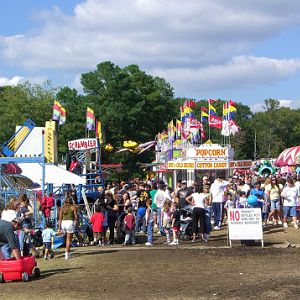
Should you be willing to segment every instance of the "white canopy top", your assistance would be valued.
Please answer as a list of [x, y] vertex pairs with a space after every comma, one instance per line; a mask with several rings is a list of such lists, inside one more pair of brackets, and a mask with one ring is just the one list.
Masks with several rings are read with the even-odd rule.
[[[85, 178], [81, 177], [62, 168], [52, 164], [45, 164], [45, 184], [49, 183], [57, 187], [66, 184], [74, 184], [76, 185], [81, 184], [85, 184]], [[17, 165], [19, 165], [22, 170], [22, 175], [29, 177], [32, 181], [37, 183], [42, 186], [42, 165], [35, 163], [21, 163]]]

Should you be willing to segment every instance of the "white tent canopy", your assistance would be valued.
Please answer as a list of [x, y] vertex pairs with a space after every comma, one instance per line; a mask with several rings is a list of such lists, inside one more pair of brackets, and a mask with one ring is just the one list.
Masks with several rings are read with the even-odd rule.
[[[66, 184], [74, 184], [76, 185], [81, 184], [85, 184], [85, 178], [76, 175], [62, 168], [52, 164], [45, 164], [45, 184], [52, 184], [57, 187]], [[19, 165], [22, 170], [22, 175], [29, 177], [32, 181], [37, 183], [42, 186], [42, 165], [35, 163], [21, 163], [17, 165]]]

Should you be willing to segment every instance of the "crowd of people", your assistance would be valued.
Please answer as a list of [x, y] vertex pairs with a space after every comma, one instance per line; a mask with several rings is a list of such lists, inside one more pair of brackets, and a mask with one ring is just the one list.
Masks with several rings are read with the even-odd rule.
[[[206, 241], [210, 236], [211, 229], [220, 230], [226, 221], [227, 211], [231, 208], [241, 208], [254, 207], [248, 201], [249, 196], [254, 196], [258, 199], [256, 206], [261, 208], [263, 225], [271, 224], [275, 225], [280, 224], [288, 228], [288, 220], [291, 216], [293, 227], [298, 228], [298, 207], [300, 196], [300, 182], [297, 176], [283, 177], [279, 176], [235, 175], [225, 179], [218, 177], [212, 180], [204, 175], [199, 182], [187, 187], [187, 181], [179, 181], [175, 189], [171, 189], [162, 181], [158, 183], [152, 182], [143, 183], [138, 180], [126, 183], [124, 182], [107, 185], [97, 202], [98, 215], [103, 214], [101, 230], [102, 239], [100, 244], [113, 244], [115, 240], [115, 228], [122, 224], [122, 216], [126, 216], [124, 220], [125, 236], [124, 245], [135, 243], [134, 236], [141, 233], [148, 234], [147, 246], [153, 245], [153, 233], [166, 236], [165, 244], [178, 245], [181, 233], [181, 221], [186, 214], [191, 215], [192, 238], [193, 243], [198, 238], [202, 241]], [[107, 230], [109, 230], [109, 240], [105, 240]], [[97, 234], [93, 242], [98, 243]]]
[[[89, 220], [92, 230], [91, 244], [102, 246], [121, 242], [125, 246], [137, 243], [137, 236], [146, 236], [146, 246], [152, 246], [155, 241], [154, 236], [164, 236], [165, 238], [158, 240], [171, 246], [178, 245], [181, 237], [190, 237], [193, 242], [199, 241], [207, 242], [212, 230], [220, 230], [226, 223], [227, 211], [232, 208], [243, 208], [252, 207], [248, 200], [250, 196], [255, 196], [257, 200], [256, 206], [261, 207], [263, 225], [282, 225], [287, 229], [290, 216], [293, 226], [298, 229], [298, 221], [299, 217], [298, 206], [300, 202], [300, 179], [296, 176], [276, 176], [237, 175], [226, 178], [219, 177], [211, 178], [204, 176], [192, 185], [188, 186], [186, 180], [178, 181], [174, 190], [162, 181], [157, 182], [151, 181], [142, 182], [138, 179], [127, 182], [114, 182], [98, 189], [99, 195], [93, 207], [93, 213]], [[28, 250], [32, 245], [26, 239], [27, 232], [32, 226], [33, 210], [25, 193], [18, 198], [13, 197], [2, 212], [0, 224], [0, 245], [2, 256], [7, 259], [13, 253], [16, 258], [28, 254]], [[54, 205], [59, 208], [58, 215], [58, 227], [55, 233], [50, 222], [47, 222], [42, 234], [45, 251], [45, 259], [49, 258], [49, 253], [51, 246], [51, 239], [56, 233], [65, 235], [65, 242], [66, 246], [65, 259], [69, 259], [71, 255], [70, 249], [72, 240], [79, 224], [78, 212], [80, 208], [77, 204], [76, 193], [72, 191], [67, 193], [62, 201], [62, 206], [55, 202], [54, 198], [50, 195], [41, 201], [41, 209], [47, 221], [49, 220], [51, 209]], [[17, 236], [14, 231], [18, 232]]]

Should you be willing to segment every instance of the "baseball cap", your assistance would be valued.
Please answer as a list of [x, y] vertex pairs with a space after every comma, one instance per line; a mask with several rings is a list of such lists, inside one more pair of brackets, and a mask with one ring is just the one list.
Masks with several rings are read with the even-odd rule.
[[12, 220], [13, 221], [20, 224], [21, 225], [23, 221], [23, 219], [19, 217], [17, 217]]

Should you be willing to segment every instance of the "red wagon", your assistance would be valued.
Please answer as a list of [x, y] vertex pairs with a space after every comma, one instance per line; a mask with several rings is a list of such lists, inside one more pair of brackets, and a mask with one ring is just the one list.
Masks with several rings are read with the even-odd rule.
[[25, 282], [29, 281], [29, 277], [33, 274], [35, 278], [39, 278], [40, 276], [40, 270], [37, 266], [37, 263], [34, 256], [28, 256], [26, 257], [22, 257], [19, 261], [14, 258], [13, 258], [6, 260], [0, 260], [0, 282], [3, 283], [6, 281], [14, 281], [21, 280]]

